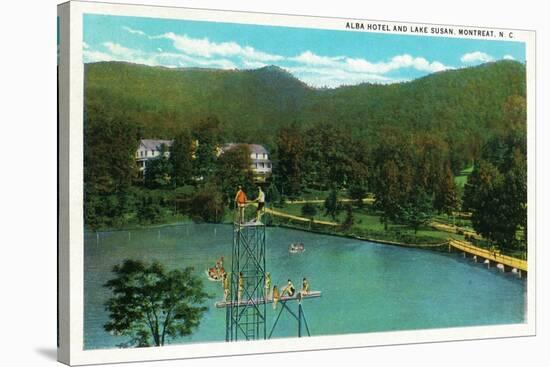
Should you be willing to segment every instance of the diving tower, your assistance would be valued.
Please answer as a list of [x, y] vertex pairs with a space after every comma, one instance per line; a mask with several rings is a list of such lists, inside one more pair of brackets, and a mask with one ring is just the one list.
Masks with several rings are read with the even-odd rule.
[[266, 268], [265, 251], [266, 247], [265, 224], [259, 222], [250, 222], [240, 223], [238, 219], [234, 223], [230, 283], [229, 302], [225, 302], [226, 312], [226, 341], [253, 340], [266, 339], [267, 328], [266, 317], [266, 300], [267, 296], [264, 289]]
[[[268, 335], [267, 305], [274, 302], [269, 293], [272, 289], [266, 290], [265, 286], [266, 274], [266, 225], [259, 220], [261, 216], [257, 217], [257, 221], [242, 222], [243, 218], [237, 212], [233, 224], [233, 235], [231, 265], [231, 272], [229, 276], [229, 293], [226, 300], [215, 302], [216, 308], [226, 308], [226, 341], [230, 342], [242, 340], [256, 340], [267, 339], [271, 337], [283, 312], [287, 312], [298, 322], [298, 337], [305, 335], [304, 330], [310, 336], [309, 328], [304, 313], [302, 303], [305, 299], [312, 299], [321, 297], [321, 291], [311, 291], [304, 294], [298, 291], [292, 296], [285, 295], [280, 297], [279, 302], [281, 307]], [[294, 310], [290, 305], [297, 301], [298, 308]]]

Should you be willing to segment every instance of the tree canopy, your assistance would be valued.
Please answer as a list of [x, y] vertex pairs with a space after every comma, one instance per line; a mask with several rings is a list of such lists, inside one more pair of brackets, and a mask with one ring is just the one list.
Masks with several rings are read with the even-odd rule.
[[105, 305], [106, 309], [109, 313], [109, 321], [104, 325], [105, 330], [115, 335], [124, 336], [128, 339], [121, 346], [134, 346], [143, 347], [164, 345], [168, 338], [174, 338], [189, 335], [197, 328], [204, 313], [207, 309], [203, 304], [209, 296], [204, 292], [202, 282], [192, 272], [192, 268], [178, 269], [168, 271], [158, 262], [153, 262], [149, 264], [139, 261], [129, 259], [113, 267], [114, 278], [108, 281], [104, 286], [113, 293]]

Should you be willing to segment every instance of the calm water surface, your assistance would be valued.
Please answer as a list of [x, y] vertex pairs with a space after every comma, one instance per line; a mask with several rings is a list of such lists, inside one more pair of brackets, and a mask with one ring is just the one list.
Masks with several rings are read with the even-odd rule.
[[[299, 289], [303, 276], [307, 277], [313, 290], [322, 290], [322, 297], [303, 301], [304, 311], [312, 335], [330, 335], [348, 333], [520, 323], [525, 321], [526, 283], [509, 273], [504, 274], [495, 269], [488, 270], [480, 264], [475, 264], [456, 255], [382, 245], [361, 241], [279, 228], [268, 228], [266, 236], [267, 246], [267, 270], [271, 272], [273, 284], [283, 286], [290, 277]], [[170, 268], [194, 267], [196, 274], [202, 278], [207, 292], [216, 297], [208, 301], [209, 309], [202, 320], [199, 329], [191, 336], [170, 341], [176, 343], [223, 341], [225, 337], [225, 310], [214, 308], [214, 302], [224, 296], [221, 283], [208, 281], [203, 271], [221, 256], [225, 256], [225, 269], [229, 270], [233, 227], [226, 225], [186, 224], [176, 226], [126, 231], [91, 233], [85, 235], [85, 247], [84, 302], [85, 306], [84, 337], [85, 349], [112, 348], [125, 340], [111, 335], [102, 328], [109, 318], [103, 306], [110, 292], [102, 286], [112, 275], [111, 268], [125, 259], [158, 260]], [[297, 323], [284, 313], [272, 337], [297, 336]], [[301, 254], [288, 254], [288, 245], [293, 242], [303, 242], [307, 250]], [[277, 315], [268, 304], [268, 332]]]

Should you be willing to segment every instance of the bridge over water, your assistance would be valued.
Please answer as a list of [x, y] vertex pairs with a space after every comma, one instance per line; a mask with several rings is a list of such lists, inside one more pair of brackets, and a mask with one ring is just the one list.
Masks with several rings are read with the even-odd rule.
[[500, 253], [486, 249], [477, 247], [468, 242], [453, 239], [449, 239], [448, 246], [449, 252], [456, 251], [462, 252], [463, 256], [469, 255], [477, 262], [487, 263], [488, 267], [495, 266], [499, 267], [504, 271], [512, 271], [517, 273], [520, 277], [527, 274], [528, 270], [528, 265], [526, 260], [516, 258], [500, 254]]

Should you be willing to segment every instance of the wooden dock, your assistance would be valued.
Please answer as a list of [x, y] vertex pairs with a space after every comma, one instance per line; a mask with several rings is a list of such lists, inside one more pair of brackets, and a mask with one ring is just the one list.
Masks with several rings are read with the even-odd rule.
[[449, 251], [453, 250], [457, 250], [475, 257], [477, 261], [480, 259], [488, 262], [489, 265], [494, 264], [501, 264], [504, 268], [504, 270], [511, 270], [516, 269], [516, 271], [521, 271], [527, 273], [528, 269], [528, 261], [504, 255], [497, 252], [477, 247], [467, 242], [455, 240], [456, 239], [449, 239]]
[[[266, 303], [272, 303], [273, 299], [269, 297], [266, 301], [262, 298], [256, 298], [258, 299], [244, 300], [240, 302], [224, 301], [219, 301], [215, 303], [216, 308], [221, 308], [235, 306], [243, 306]], [[311, 291], [301, 297], [301, 299], [316, 298], [321, 297], [321, 291]], [[299, 291], [293, 296], [284, 296], [279, 299], [280, 302], [293, 301], [299, 300]]]

